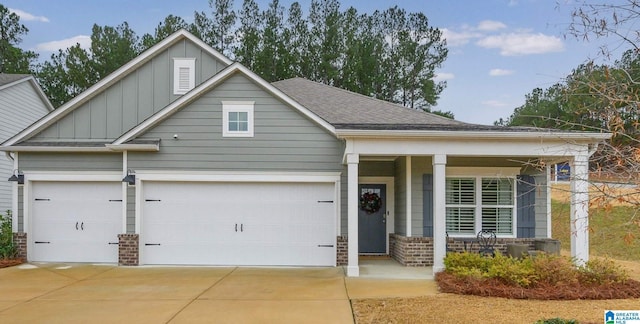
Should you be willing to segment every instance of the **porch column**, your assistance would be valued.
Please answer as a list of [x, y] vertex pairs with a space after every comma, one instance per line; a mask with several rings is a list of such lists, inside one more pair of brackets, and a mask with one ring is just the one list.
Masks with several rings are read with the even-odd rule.
[[446, 184], [446, 169], [447, 155], [434, 155], [432, 160], [433, 168], [433, 255], [434, 259], [433, 268], [433, 273], [444, 271], [444, 258], [446, 255], [446, 210], [445, 206], [446, 202], [445, 190]]
[[348, 216], [348, 257], [347, 276], [352, 277], [359, 277], [358, 252], [358, 204], [359, 200], [358, 187], [358, 176], [359, 154], [347, 154], [348, 174], [348, 182], [347, 186], [348, 192], [347, 198]]
[[406, 160], [405, 167], [406, 167], [405, 178], [406, 193], [405, 197], [406, 225], [405, 232], [406, 230], [406, 237], [412, 237], [412, 156], [406, 156]]
[[589, 227], [588, 210], [589, 206], [588, 181], [588, 161], [589, 155], [585, 152], [574, 156], [573, 163], [570, 171], [572, 175], [571, 180], [571, 206], [570, 210], [571, 236], [571, 254], [580, 265], [589, 260]]

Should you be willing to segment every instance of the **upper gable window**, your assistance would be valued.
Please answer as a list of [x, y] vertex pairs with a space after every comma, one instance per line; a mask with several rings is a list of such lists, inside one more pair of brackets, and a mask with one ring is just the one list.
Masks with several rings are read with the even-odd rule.
[[222, 101], [223, 109], [222, 108], [223, 115], [223, 137], [254, 137], [254, 120], [253, 116], [254, 108], [254, 101]]
[[195, 87], [195, 58], [173, 58], [174, 68], [174, 94], [179, 95], [186, 93]]

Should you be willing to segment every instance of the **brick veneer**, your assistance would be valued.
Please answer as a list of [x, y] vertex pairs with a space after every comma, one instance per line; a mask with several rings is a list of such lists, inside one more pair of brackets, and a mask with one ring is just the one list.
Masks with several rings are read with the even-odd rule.
[[433, 246], [431, 237], [408, 237], [394, 234], [390, 234], [389, 239], [389, 250], [390, 256], [401, 264], [407, 266], [412, 266], [421, 267], [433, 265]]
[[18, 233], [13, 233], [13, 242], [17, 249], [18, 255], [19, 258], [25, 261], [27, 260], [27, 233], [21, 232], [16, 232]]
[[137, 266], [139, 263], [139, 234], [118, 234], [119, 242], [119, 257], [118, 261], [119, 265], [124, 266]]
[[[408, 266], [433, 266], [433, 239], [430, 237], [407, 237], [395, 234], [390, 234], [389, 239], [389, 252], [391, 257], [403, 265]], [[536, 238], [499, 238], [494, 248], [503, 254], [507, 254], [507, 244], [523, 244], [528, 245], [528, 249], [532, 252], [535, 248], [534, 242]], [[458, 252], [464, 251], [464, 242], [457, 240], [454, 238], [449, 238], [449, 249]], [[480, 246], [476, 243], [472, 244], [468, 243], [467, 248], [473, 252], [477, 252]]]
[[346, 236], [338, 236], [337, 238], [336, 259], [336, 265], [339, 266], [343, 266], [348, 264], [348, 240]]

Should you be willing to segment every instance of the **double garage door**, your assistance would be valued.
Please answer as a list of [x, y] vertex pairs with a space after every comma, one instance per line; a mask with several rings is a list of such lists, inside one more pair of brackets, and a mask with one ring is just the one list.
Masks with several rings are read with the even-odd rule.
[[[334, 266], [336, 257], [336, 234], [335, 187], [333, 183], [219, 183], [197, 182], [145, 182], [143, 188], [140, 242], [140, 264], [211, 265], [263, 265]], [[31, 219], [32, 223], [30, 260], [35, 261], [94, 262], [117, 262], [117, 235], [123, 232], [122, 216], [121, 183], [101, 182], [33, 182]]]
[[143, 213], [141, 243], [142, 264], [226, 265], [290, 265], [323, 266], [335, 265], [336, 217], [334, 198], [335, 194], [334, 183], [237, 183], [149, 182], [144, 185]]

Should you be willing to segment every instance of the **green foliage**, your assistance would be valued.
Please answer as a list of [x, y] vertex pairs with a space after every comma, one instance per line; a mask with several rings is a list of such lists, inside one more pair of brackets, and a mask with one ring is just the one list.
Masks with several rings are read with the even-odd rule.
[[578, 324], [578, 321], [574, 319], [567, 319], [557, 318], [553, 318], [551, 319], [544, 319], [536, 321], [535, 324]]
[[508, 285], [526, 288], [541, 284], [548, 285], [568, 285], [577, 283], [586, 284], [603, 284], [624, 283], [628, 278], [628, 274], [619, 266], [614, 264], [608, 260], [603, 261], [593, 260], [578, 268], [570, 258], [547, 254], [539, 254], [534, 258], [527, 257], [520, 259], [509, 257], [498, 253], [492, 258], [482, 256], [476, 253], [464, 253], [448, 253], [444, 260], [445, 271], [459, 277], [466, 277], [476, 279], [496, 279]]
[[17, 47], [22, 42], [22, 37], [28, 33], [28, 29], [24, 25], [20, 24], [20, 18], [16, 13], [9, 12], [8, 8], [0, 4], [0, 73], [32, 73], [32, 63], [37, 59], [37, 54], [31, 51], [25, 51]]
[[16, 257], [18, 253], [17, 248], [13, 243], [12, 220], [10, 211], [7, 211], [7, 216], [0, 215], [0, 259], [12, 259]]

